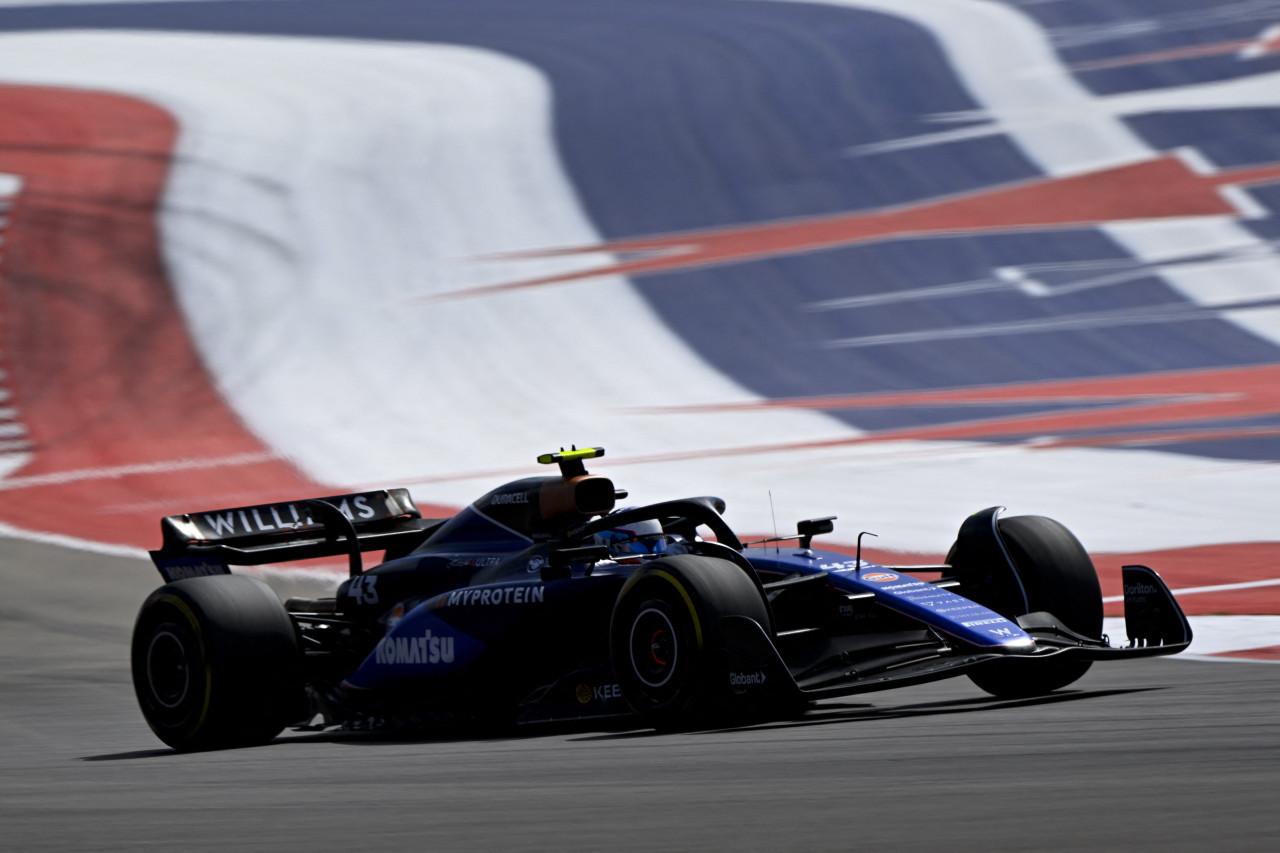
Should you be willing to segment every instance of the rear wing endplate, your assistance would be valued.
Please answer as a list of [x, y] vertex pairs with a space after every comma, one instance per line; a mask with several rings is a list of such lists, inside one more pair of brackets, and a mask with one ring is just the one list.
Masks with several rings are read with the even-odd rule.
[[361, 552], [387, 550], [405, 554], [428, 537], [443, 521], [423, 518], [406, 489], [391, 489], [304, 500], [233, 508], [171, 516], [161, 519], [162, 548], [150, 552], [153, 562], [167, 582], [193, 576], [229, 573], [228, 565], [258, 565], [348, 554], [352, 576], [361, 572]]

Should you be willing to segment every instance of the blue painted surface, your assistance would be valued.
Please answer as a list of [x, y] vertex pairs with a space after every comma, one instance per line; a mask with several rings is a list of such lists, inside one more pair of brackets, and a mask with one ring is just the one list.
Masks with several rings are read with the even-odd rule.
[[437, 616], [423, 603], [411, 610], [378, 644], [370, 655], [345, 682], [349, 687], [365, 689], [405, 682], [415, 682], [427, 677], [460, 671], [472, 663], [488, 647], [483, 642], [466, 634]]
[[[687, 0], [622, 3], [599, 0], [422, 0], [361, 2], [188, 3], [0, 10], [0, 28], [109, 27], [328, 36], [467, 44], [496, 50], [536, 65], [553, 81], [561, 156], [597, 229], [606, 240], [881, 208], [1039, 177], [1035, 167], [1002, 137], [853, 157], [849, 148], [936, 131], [929, 115], [975, 108], [929, 33], [898, 18], [824, 5]], [[814, 311], [813, 302], [991, 279], [1000, 267], [1131, 259], [1097, 228], [896, 241], [637, 278], [636, 288], [703, 359], [768, 398], [945, 388], [1280, 363], [1280, 348], [1210, 314], [1194, 321], [930, 340], [930, 334], [990, 324], [1189, 304], [1152, 270], [1125, 283], [1044, 300], [1010, 289], [901, 300], [859, 309]], [[1280, 3], [1224, 3], [1210, 8], [1195, 0], [1132, 0], [1102, 4], [1065, 0], [1016, 6], [1043, 25], [1066, 63], [1085, 63], [1251, 37], [1280, 18]], [[1167, 113], [1131, 119], [1129, 125], [1158, 150], [1193, 145], [1220, 168], [1280, 160], [1280, 110], [1239, 110]], [[1081, 82], [1100, 94], [1192, 84], [1280, 70], [1280, 55], [1245, 63], [1224, 55], [1076, 72]], [[880, 431], [1049, 408], [931, 406], [833, 411], [856, 427]], [[1160, 446], [1165, 450], [1240, 459], [1280, 459], [1280, 437], [1251, 437]], [[926, 339], [870, 346], [830, 347], [829, 341], [912, 331]], [[1245, 224], [1263, 239], [1280, 239], [1280, 225], [1273, 217]], [[1280, 415], [1201, 425], [1280, 427]], [[1069, 284], [1087, 274], [1067, 268], [1041, 276], [1050, 284]], [[1280, 202], [1280, 188], [1252, 193], [1273, 211]]]
[[1002, 649], [1011, 653], [1030, 653], [1034, 645], [1032, 638], [1015, 623], [984, 606], [939, 587], [864, 559], [859, 561], [842, 554], [817, 550], [772, 552], [764, 550], [748, 550], [745, 554], [758, 569], [781, 575], [823, 573], [832, 587], [847, 594], [873, 594], [878, 604], [979, 648]]

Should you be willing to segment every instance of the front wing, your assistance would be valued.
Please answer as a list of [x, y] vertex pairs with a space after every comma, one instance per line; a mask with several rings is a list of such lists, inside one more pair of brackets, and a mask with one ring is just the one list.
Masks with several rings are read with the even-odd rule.
[[1187, 648], [1193, 638], [1191, 628], [1179, 605], [1159, 575], [1148, 567], [1135, 565], [1123, 567], [1127, 644], [1113, 647], [1105, 635], [1100, 640], [1073, 633], [1050, 613], [1038, 612], [1018, 617], [1017, 624], [1034, 642], [1032, 649], [984, 648], [964, 645], [933, 631], [930, 641], [888, 646], [883, 653], [852, 668], [836, 661], [821, 670], [793, 674], [772, 639], [755, 621], [738, 615], [721, 618], [730, 686], [738, 693], [768, 693], [777, 696], [813, 700], [898, 687], [935, 680], [1012, 655], [1030, 662], [1059, 658], [1104, 661], [1174, 654]]

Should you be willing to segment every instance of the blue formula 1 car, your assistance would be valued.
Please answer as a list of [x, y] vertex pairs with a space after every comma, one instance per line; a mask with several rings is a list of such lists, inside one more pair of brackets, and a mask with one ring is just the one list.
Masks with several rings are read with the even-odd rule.
[[[604, 454], [595, 448], [544, 455], [538, 461], [559, 466], [559, 475], [526, 478], [497, 487], [449, 519], [423, 519], [404, 489], [170, 516], [162, 520], [163, 544], [151, 557], [167, 583], [145, 599], [131, 642], [133, 680], [144, 717], [161, 740], [179, 750], [265, 743], [289, 725], [416, 726], [455, 721], [535, 722], [629, 715], [658, 728], [719, 724], [800, 712], [814, 700], [964, 675], [998, 698], [1032, 696], [1062, 688], [1078, 679], [1094, 661], [1178, 653], [1192, 635], [1181, 609], [1158, 574], [1143, 566], [1124, 567], [1128, 645], [1114, 648], [1103, 634], [1101, 590], [1090, 558], [1068, 529], [1044, 517], [1002, 517], [995, 507], [965, 519], [944, 565], [891, 567], [812, 547], [813, 537], [832, 531], [833, 518], [802, 520], [795, 536], [744, 545], [722, 518], [724, 502], [708, 496], [615, 510], [626, 494], [605, 477], [587, 474], [584, 460]], [[281, 601], [264, 583], [227, 568], [347, 554], [351, 572], [332, 599]], [[363, 570], [365, 551], [385, 551], [382, 564]]]

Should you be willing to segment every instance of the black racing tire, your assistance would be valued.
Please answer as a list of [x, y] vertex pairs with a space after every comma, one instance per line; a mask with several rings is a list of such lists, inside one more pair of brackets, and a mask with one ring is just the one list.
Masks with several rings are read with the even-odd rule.
[[[982, 595], [969, 595], [962, 580], [960, 592], [1012, 619], [1029, 612], [1048, 611], [1074, 632], [1097, 639], [1102, 635], [1103, 605], [1097, 573], [1091, 559], [1077, 538], [1063, 525], [1051, 519], [1038, 516], [1018, 516], [997, 520], [997, 528], [1016, 570], [1022, 590], [1013, 589], [1012, 579], [1006, 582], [1008, 588], [995, 590], [985, 587]], [[999, 698], [1021, 698], [1042, 695], [1070, 685], [1087, 672], [1092, 662], [1072, 659], [1022, 660], [1011, 658], [982, 665], [970, 672], [969, 677], [978, 687]]]
[[134, 687], [143, 715], [158, 738], [175, 750], [188, 751], [255, 745], [272, 740], [286, 725], [303, 719], [308, 707], [302, 679], [302, 658], [295, 626], [278, 598], [266, 584], [249, 577], [233, 575], [190, 578], [176, 581], [154, 591], [142, 604], [133, 633], [131, 659]]
[[720, 618], [728, 615], [746, 616], [756, 621], [768, 633], [770, 623], [767, 606], [753, 580], [738, 565], [723, 559], [694, 555], [675, 555], [645, 564], [626, 581], [616, 601], [610, 624], [610, 656], [623, 699], [646, 724], [664, 730], [694, 727], [724, 719], [732, 693], [722, 653]]

